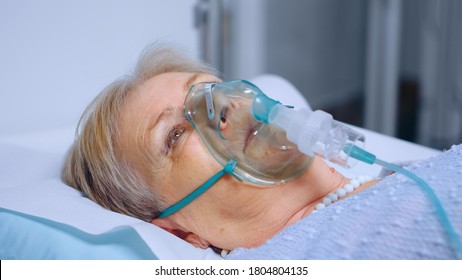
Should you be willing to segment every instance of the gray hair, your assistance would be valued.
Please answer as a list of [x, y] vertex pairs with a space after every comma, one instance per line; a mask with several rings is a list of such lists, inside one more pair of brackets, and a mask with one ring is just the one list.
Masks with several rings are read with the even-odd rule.
[[122, 108], [130, 95], [146, 81], [157, 75], [172, 72], [206, 73], [217, 76], [217, 72], [212, 68], [201, 62], [188, 58], [180, 51], [174, 48], [157, 44], [153, 44], [146, 47], [143, 51], [132, 74], [121, 77], [105, 88], [90, 104], [84, 112], [79, 122], [74, 143], [68, 152], [62, 171], [62, 181], [82, 192], [87, 197], [110, 210], [136, 217], [145, 221], [150, 221], [158, 215], [166, 206], [158, 194], [154, 193], [154, 189], [140, 171], [135, 168], [135, 164], [128, 159], [120, 148], [120, 113]]

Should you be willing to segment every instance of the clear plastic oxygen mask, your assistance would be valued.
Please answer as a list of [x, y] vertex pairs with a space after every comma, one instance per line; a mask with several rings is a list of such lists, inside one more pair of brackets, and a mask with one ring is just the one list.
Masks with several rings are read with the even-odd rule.
[[255, 99], [261, 92], [257, 87], [246, 81], [239, 80], [220, 83], [201, 83], [192, 86], [185, 100], [184, 107], [185, 114], [196, 130], [209, 150], [218, 162], [224, 166], [231, 160], [236, 162], [233, 175], [239, 179], [260, 185], [268, 186], [283, 183], [298, 177], [305, 172], [312, 162], [312, 157], [300, 152], [297, 145], [287, 139], [286, 131], [277, 126], [256, 120], [252, 113], [252, 105]]

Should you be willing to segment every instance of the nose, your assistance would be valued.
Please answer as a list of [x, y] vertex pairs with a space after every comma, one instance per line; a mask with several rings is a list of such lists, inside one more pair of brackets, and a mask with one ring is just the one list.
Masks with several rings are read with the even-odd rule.
[[230, 105], [232, 109], [239, 109], [241, 105], [240, 103], [234, 100], [230, 100]]

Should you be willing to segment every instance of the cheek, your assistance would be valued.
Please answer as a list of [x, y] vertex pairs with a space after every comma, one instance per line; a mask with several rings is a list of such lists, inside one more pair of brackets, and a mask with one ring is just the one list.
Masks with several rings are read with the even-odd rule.
[[182, 148], [181, 152], [172, 163], [172, 167], [170, 173], [169, 193], [171, 193], [171, 197], [175, 197], [175, 201], [183, 198], [210, 178], [222, 168], [216, 161], [202, 142], [197, 134], [194, 133], [188, 137]]
[[192, 170], [196, 170], [196, 173], [208, 173], [209, 177], [214, 174], [210, 174], [210, 170], [213, 170], [213, 173], [217, 172], [220, 168], [219, 164], [212, 155], [200, 138], [197, 133], [193, 132], [188, 138], [184, 144], [182, 148], [181, 154], [177, 161], [177, 167], [186, 172]]

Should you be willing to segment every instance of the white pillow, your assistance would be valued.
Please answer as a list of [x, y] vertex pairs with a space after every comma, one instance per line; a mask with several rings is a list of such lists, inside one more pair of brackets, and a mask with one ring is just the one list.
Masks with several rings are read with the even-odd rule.
[[21, 147], [19, 146], [7, 143], [0, 143], [0, 190], [3, 188], [12, 187], [40, 181], [47, 179], [59, 177], [59, 168], [62, 162], [63, 156]]
[[54, 221], [3, 208], [0, 208], [0, 259], [104, 259], [157, 259], [157, 258], [136, 231], [131, 226], [121, 226], [100, 234], [90, 234], [72, 226]]
[[[62, 183], [58, 178], [37, 183], [1, 189], [0, 202], [0, 208], [6, 209], [34, 216], [32, 220], [35, 222], [40, 221], [37, 217], [67, 225], [72, 228], [61, 228], [61, 236], [66, 236], [66, 242], [56, 243], [46, 238], [48, 234], [56, 235], [54, 230], [43, 226], [48, 225], [47, 221], [42, 221], [41, 232], [29, 230], [16, 234], [21, 240], [8, 244], [1, 244], [5, 246], [12, 246], [8, 248], [3, 247], [0, 251], [0, 259], [9, 258], [30, 258], [24, 253], [30, 250], [24, 249], [25, 244], [29, 244], [36, 251], [35, 240], [50, 241], [46, 245], [39, 248], [44, 251], [42, 256], [46, 256], [46, 250], [57, 251], [62, 249], [55, 246], [68, 246], [72, 248], [76, 243], [73, 228], [92, 235], [105, 235], [123, 226], [133, 228], [144, 241], [147, 247], [158, 259], [220, 259], [211, 249], [205, 250], [199, 249], [152, 224], [124, 215], [107, 210], [86, 198], [78, 191]], [[16, 222], [24, 225], [24, 219], [11, 219], [10, 223]], [[0, 239], [5, 239], [7, 233], [0, 231]], [[14, 248], [23, 248], [17, 251], [18, 255], [13, 256], [10, 252], [15, 252]], [[110, 255], [106, 256], [98, 255], [99, 258], [112, 259]], [[73, 254], [67, 253], [64, 257], [72, 259]], [[122, 257], [123, 255], [120, 248], [116, 248]], [[39, 257], [42, 252], [35, 252]], [[58, 259], [63, 254], [57, 254]], [[6, 255], [2, 256], [2, 250]], [[80, 254], [75, 257], [81, 258]]]

